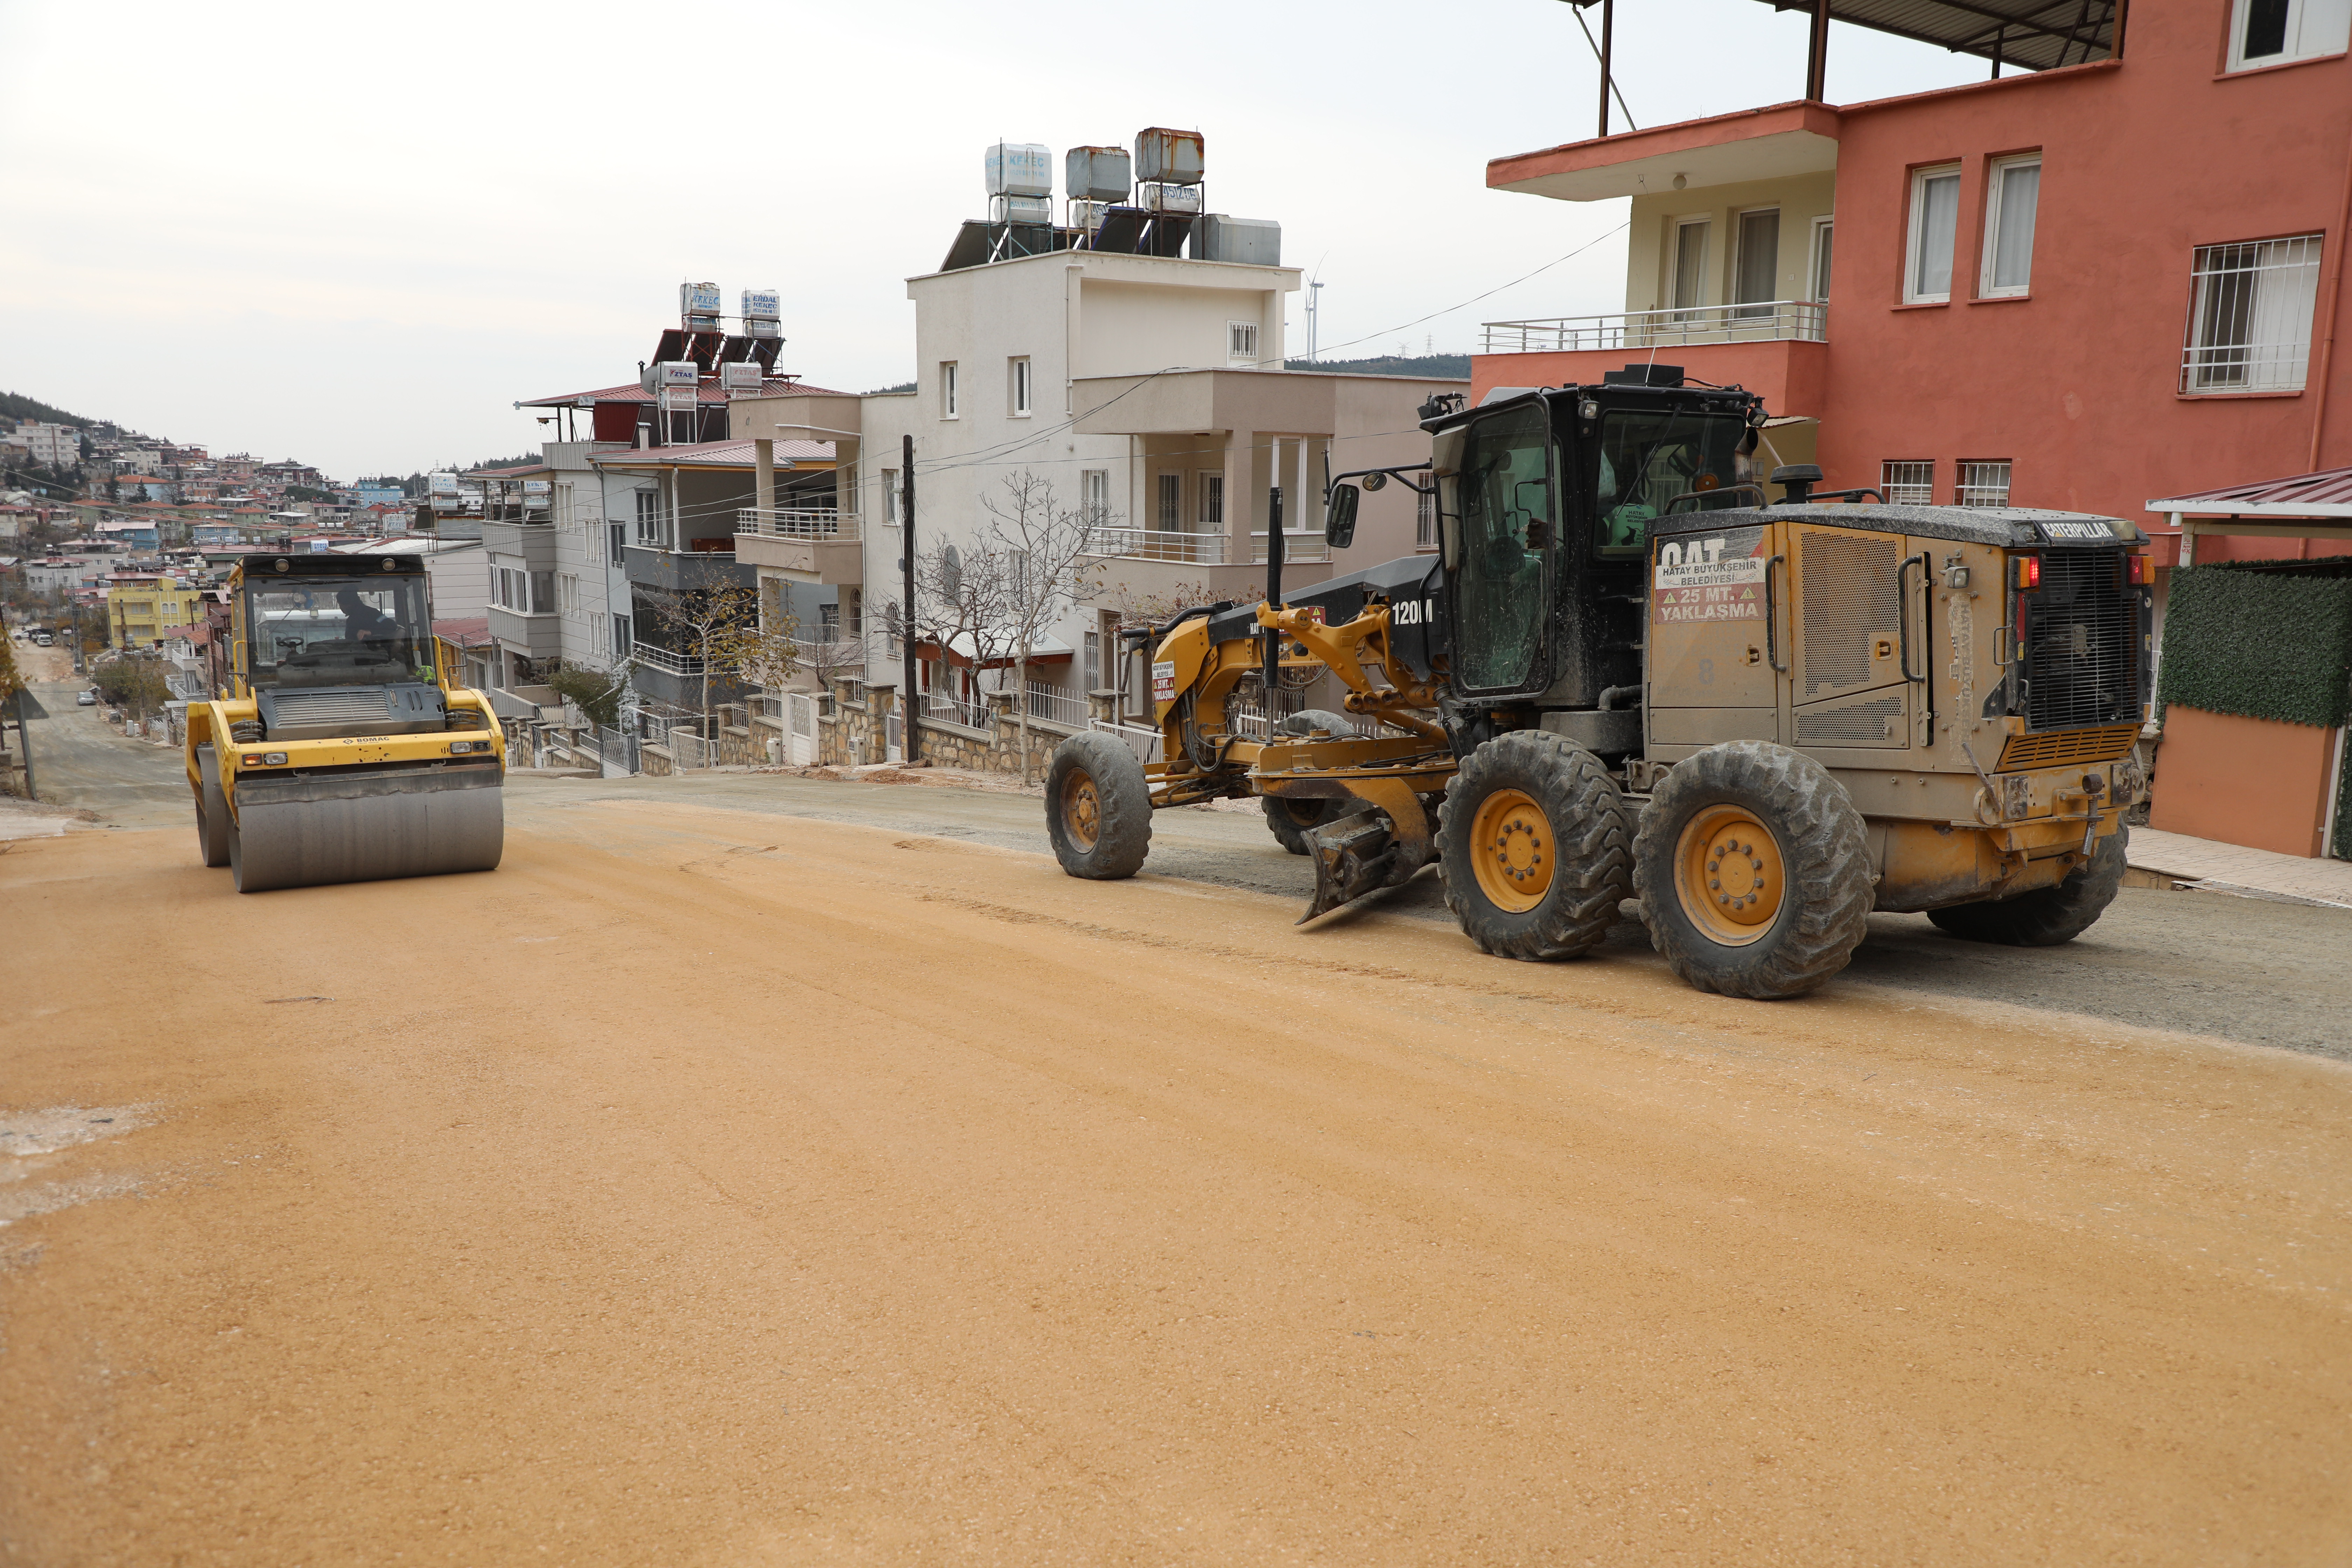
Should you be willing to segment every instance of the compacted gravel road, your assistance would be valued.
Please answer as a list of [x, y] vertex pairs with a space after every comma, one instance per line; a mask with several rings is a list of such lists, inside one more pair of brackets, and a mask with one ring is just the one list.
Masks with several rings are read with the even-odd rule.
[[707, 784], [515, 782], [507, 862], [497, 873], [238, 897], [195, 861], [193, 830], [88, 829], [0, 845], [0, 1563], [2319, 1563], [2352, 1555], [2352, 1069], [2343, 1064], [2347, 916], [2184, 894], [2134, 894], [2071, 956], [1996, 954], [1888, 924], [1851, 975], [1808, 1000], [1760, 1006], [1688, 992], [1633, 936], [1589, 962], [1521, 966], [1476, 954], [1416, 885], [1348, 918], [1296, 931], [1297, 868], [1246, 816], [1172, 813], [1144, 878], [1079, 884], [1033, 850], [1034, 799], [757, 776]]

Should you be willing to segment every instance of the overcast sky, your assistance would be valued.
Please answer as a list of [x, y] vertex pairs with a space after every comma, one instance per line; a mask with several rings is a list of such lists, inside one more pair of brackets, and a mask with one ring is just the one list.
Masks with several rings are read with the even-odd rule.
[[[170, 438], [316, 463], [338, 479], [532, 450], [542, 432], [513, 401], [632, 380], [688, 278], [783, 290], [786, 367], [815, 384], [858, 392], [911, 377], [913, 312], [901, 279], [937, 268], [960, 219], [983, 215], [982, 152], [999, 137], [1055, 148], [1112, 142], [1156, 123], [1202, 131], [1210, 209], [1282, 223], [1286, 262], [1321, 271], [1326, 353], [1471, 349], [1478, 321], [1622, 308], [1624, 203], [1575, 205], [1485, 190], [1485, 161], [1592, 134], [1598, 70], [1570, 6], [1556, 0], [1392, 3], [969, 4], [633, 5], [412, 0], [396, 6], [0, 0], [0, 163], [9, 200], [0, 238], [0, 387]], [[1614, 60], [1631, 115], [1645, 128], [1801, 96], [1807, 21], [1753, 0], [1620, 0]], [[1853, 102], [1981, 79], [1981, 62], [1836, 25], [1828, 97]], [[1593, 240], [1580, 256], [1501, 294], [1468, 300]]]

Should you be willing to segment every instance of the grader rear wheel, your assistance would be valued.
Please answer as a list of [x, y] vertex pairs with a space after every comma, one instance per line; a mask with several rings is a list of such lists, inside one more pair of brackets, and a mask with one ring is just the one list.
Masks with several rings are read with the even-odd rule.
[[1125, 744], [1111, 735], [1091, 731], [1072, 735], [1056, 748], [1048, 769], [1045, 792], [1049, 836], [1058, 861], [1067, 875], [1091, 879], [1117, 879], [1133, 876], [1147, 858], [1151, 830], [1151, 801], [1141, 764]]

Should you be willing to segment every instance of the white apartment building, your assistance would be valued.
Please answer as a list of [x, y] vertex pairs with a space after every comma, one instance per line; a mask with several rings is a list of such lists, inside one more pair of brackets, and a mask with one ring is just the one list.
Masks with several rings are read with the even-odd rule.
[[15, 435], [27, 448], [31, 460], [44, 465], [71, 467], [80, 461], [79, 443], [81, 435], [80, 428], [53, 422], [24, 421], [18, 424]]

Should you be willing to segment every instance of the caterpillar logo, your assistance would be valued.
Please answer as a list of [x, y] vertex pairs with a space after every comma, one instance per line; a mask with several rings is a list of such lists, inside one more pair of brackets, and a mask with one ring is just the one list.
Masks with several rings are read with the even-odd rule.
[[1397, 602], [1391, 608], [1391, 623], [1398, 626], [1424, 625], [1434, 616], [1429, 601], [1423, 599], [1409, 599]]

